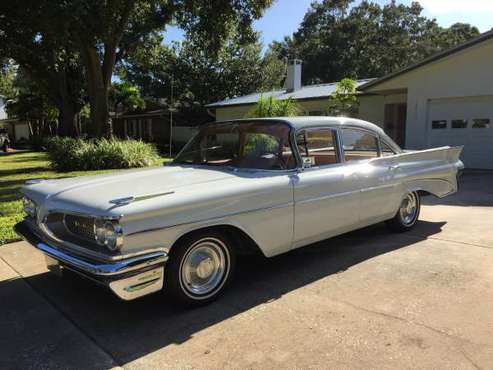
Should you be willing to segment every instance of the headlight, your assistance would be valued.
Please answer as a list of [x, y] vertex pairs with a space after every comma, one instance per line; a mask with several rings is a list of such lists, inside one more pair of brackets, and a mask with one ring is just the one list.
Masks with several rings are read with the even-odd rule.
[[96, 240], [99, 244], [104, 245], [111, 251], [115, 251], [119, 250], [122, 246], [123, 242], [123, 231], [121, 227], [116, 220], [100, 219], [96, 219], [95, 224], [95, 234]]
[[35, 218], [36, 216], [36, 204], [30, 199], [26, 197], [23, 197], [22, 202], [23, 200], [23, 208], [25, 213], [29, 216]]

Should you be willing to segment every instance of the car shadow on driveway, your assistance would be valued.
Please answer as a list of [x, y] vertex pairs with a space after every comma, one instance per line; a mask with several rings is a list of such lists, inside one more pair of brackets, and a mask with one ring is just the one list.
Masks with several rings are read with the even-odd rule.
[[[123, 365], [172, 344], [178, 345], [186, 342], [196, 333], [264, 303], [275, 300], [290, 292], [331, 275], [336, 274], [362, 262], [399, 249], [413, 246], [417, 241], [440, 232], [444, 222], [419, 222], [417, 229], [422, 237], [411, 234], [392, 234], [381, 224], [360, 230], [308, 246], [274, 258], [266, 259], [260, 256], [251, 256], [240, 259], [235, 279], [223, 297], [208, 306], [192, 309], [179, 306], [170, 301], [163, 294], [155, 294], [135, 301], [125, 302], [121, 301], [108, 291], [93, 285], [91, 282], [72, 276], [62, 279], [47, 273], [38, 274], [27, 278], [27, 283], [48, 300], [66, 317], [115, 359], [118, 364]], [[8, 282], [0, 283], [0, 290], [7, 289]]]

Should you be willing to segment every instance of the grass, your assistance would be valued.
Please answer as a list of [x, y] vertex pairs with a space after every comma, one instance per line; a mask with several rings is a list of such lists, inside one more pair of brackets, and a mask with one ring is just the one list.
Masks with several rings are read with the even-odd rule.
[[[50, 164], [46, 153], [42, 152], [36, 152], [24, 151], [0, 155], [0, 245], [20, 240], [13, 230], [13, 226], [23, 218], [23, 211], [21, 197], [18, 191], [28, 179], [49, 179], [89, 175], [113, 172], [119, 170], [74, 171], [76, 172], [57, 172], [50, 168]], [[163, 158], [161, 164], [169, 160]]]

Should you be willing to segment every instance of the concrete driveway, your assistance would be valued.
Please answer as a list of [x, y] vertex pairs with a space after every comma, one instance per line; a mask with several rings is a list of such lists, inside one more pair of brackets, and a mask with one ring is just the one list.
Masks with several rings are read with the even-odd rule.
[[175, 306], [160, 295], [150, 296], [139, 301], [126, 303], [86, 281], [72, 278], [60, 279], [46, 272], [43, 257], [22, 242], [0, 247], [0, 368], [7, 368], [156, 368], [348, 368], [425, 368], [482, 369], [493, 368], [493, 173], [469, 173], [462, 178], [461, 193], [445, 200], [426, 199], [420, 222], [412, 233], [392, 234], [379, 225], [316, 244], [270, 260], [252, 257], [241, 261], [235, 282], [223, 298], [204, 308], [188, 310]]

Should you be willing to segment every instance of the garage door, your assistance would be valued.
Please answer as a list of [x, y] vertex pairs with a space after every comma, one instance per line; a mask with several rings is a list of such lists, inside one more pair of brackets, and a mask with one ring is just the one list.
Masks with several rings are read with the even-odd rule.
[[429, 101], [428, 112], [428, 145], [431, 147], [464, 145], [464, 150], [461, 157], [467, 168], [489, 169], [493, 169], [493, 96], [487, 96], [485, 97], [476, 97], [445, 99], [435, 99]]

